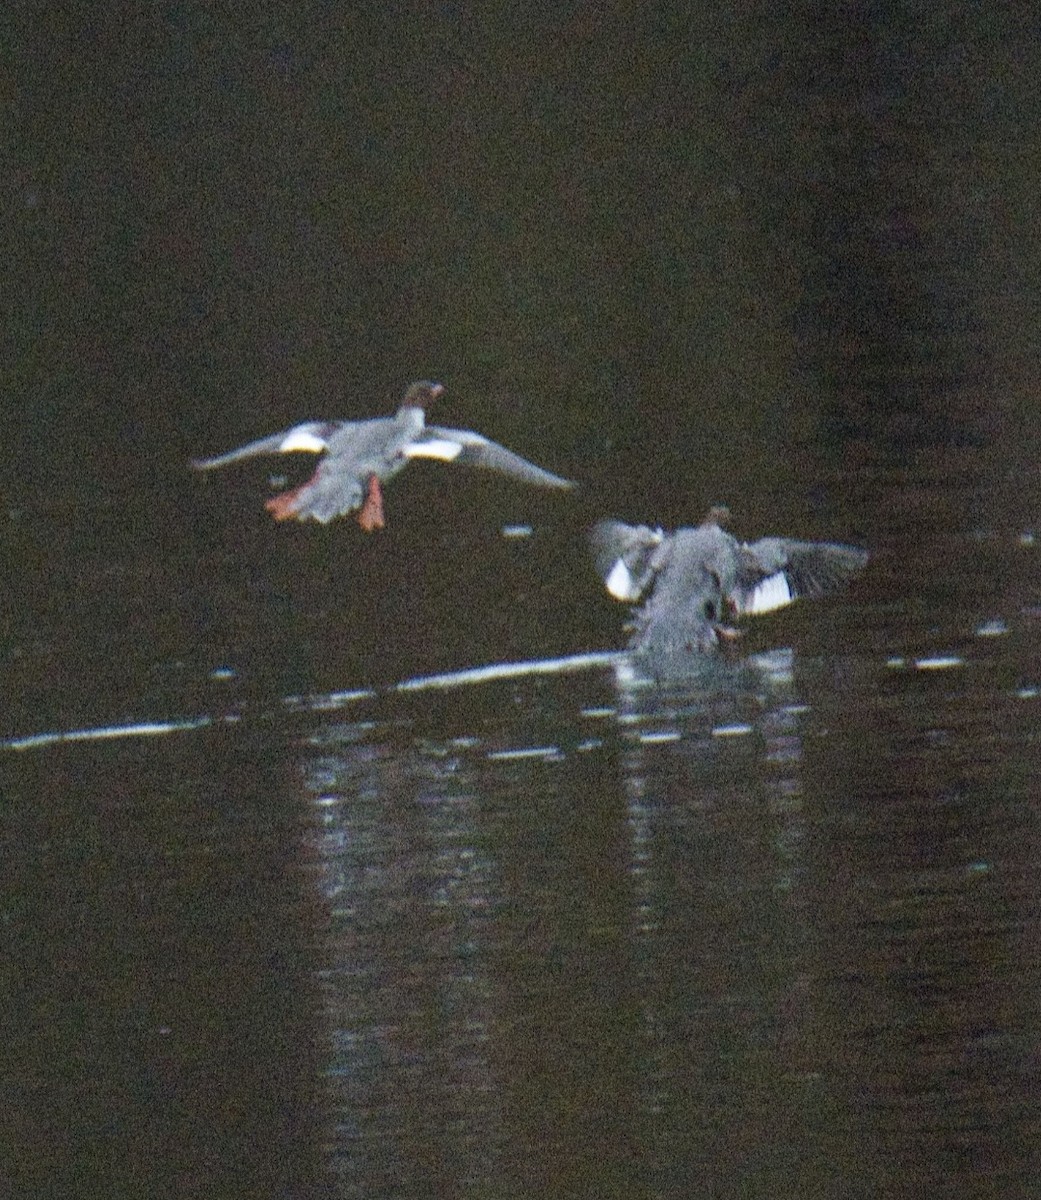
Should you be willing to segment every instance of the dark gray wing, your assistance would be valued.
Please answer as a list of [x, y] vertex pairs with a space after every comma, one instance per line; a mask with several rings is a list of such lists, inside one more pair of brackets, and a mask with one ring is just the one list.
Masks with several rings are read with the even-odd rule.
[[606, 519], [596, 523], [590, 531], [589, 538], [595, 565], [609, 592], [616, 599], [632, 602], [638, 601], [650, 584], [656, 572], [663, 565], [662, 548], [666, 538], [662, 531], [645, 526], [632, 526], [616, 520]]
[[344, 427], [345, 423], [315, 422], [306, 422], [284, 431], [255, 441], [215, 457], [193, 460], [192, 465], [195, 469], [206, 470], [218, 467], [243, 459], [262, 455], [300, 451], [320, 453], [327, 449], [329, 436]]
[[869, 555], [862, 548], [830, 543], [806, 542], [780, 538], [767, 538], [741, 547], [741, 557], [735, 589], [729, 598], [739, 613], [763, 613], [787, 604], [801, 597], [818, 597], [838, 590], [866, 565]]
[[473, 466], [496, 471], [538, 486], [557, 488], [574, 488], [576, 484], [541, 468], [502, 446], [472, 431], [450, 429], [428, 425], [403, 451], [408, 458], [431, 458], [446, 462]]

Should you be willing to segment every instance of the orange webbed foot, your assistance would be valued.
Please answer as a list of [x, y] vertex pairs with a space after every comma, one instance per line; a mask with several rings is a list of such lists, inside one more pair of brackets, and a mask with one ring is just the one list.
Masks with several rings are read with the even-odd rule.
[[380, 482], [374, 473], [369, 479], [368, 489], [365, 501], [358, 515], [358, 523], [364, 532], [371, 532], [385, 527], [385, 519]]
[[272, 497], [265, 502], [265, 508], [275, 519], [280, 521], [292, 518], [297, 514], [296, 503], [301, 489], [295, 489], [287, 492], [280, 493]]

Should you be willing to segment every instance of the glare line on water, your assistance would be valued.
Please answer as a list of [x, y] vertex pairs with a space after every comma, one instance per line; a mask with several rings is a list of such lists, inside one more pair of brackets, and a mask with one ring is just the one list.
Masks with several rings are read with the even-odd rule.
[[[604, 665], [613, 665], [624, 659], [624, 652], [595, 652], [549, 659], [494, 664], [441, 674], [411, 678], [382, 689], [361, 689], [328, 693], [305, 697], [297, 696], [285, 697], [282, 702], [285, 707], [297, 711], [329, 711], [351, 703], [385, 694], [457, 687], [510, 678], [563, 673]], [[240, 711], [233, 716], [214, 717], [206, 716], [182, 720], [142, 722], [69, 730], [50, 731], [0, 740], [0, 749], [18, 751], [62, 744], [157, 736], [200, 729], [212, 725], [241, 722], [244, 718]]]
[[625, 659], [624, 652], [603, 651], [548, 659], [519, 662], [492, 664], [444, 674], [418, 677], [404, 681], [393, 686], [389, 691], [406, 692], [430, 689], [443, 689], [470, 684], [531, 675], [554, 674], [580, 670], [595, 666], [612, 665]]
[[62, 743], [110, 740], [134, 737], [151, 737], [201, 728], [211, 724], [213, 719], [207, 716], [183, 721], [141, 722], [124, 725], [89, 728], [65, 731], [53, 731], [7, 739], [0, 743], [0, 747], [13, 750], [21, 750], [42, 747]]

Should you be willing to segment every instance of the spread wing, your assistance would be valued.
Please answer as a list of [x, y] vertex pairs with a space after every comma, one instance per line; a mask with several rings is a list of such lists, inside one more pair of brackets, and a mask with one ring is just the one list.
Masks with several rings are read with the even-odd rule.
[[474, 432], [428, 426], [403, 451], [408, 458], [433, 458], [444, 462], [468, 465], [496, 471], [538, 486], [557, 488], [573, 488], [575, 484], [532, 463], [502, 446]]
[[869, 555], [861, 548], [837, 544], [798, 541], [780, 538], [767, 538], [741, 547], [741, 559], [736, 586], [730, 598], [738, 613], [764, 613], [786, 605], [801, 597], [818, 597], [838, 590], [866, 565]]
[[639, 600], [664, 562], [663, 554], [665, 537], [662, 531], [645, 526], [632, 526], [616, 520], [601, 520], [590, 531], [589, 538], [595, 565], [609, 592], [616, 599], [631, 602]]
[[302, 451], [320, 453], [328, 449], [328, 439], [337, 431], [344, 428], [344, 423], [316, 422], [306, 422], [284, 431], [249, 443], [245, 445], [214, 457], [194, 460], [191, 465], [196, 469], [207, 470], [223, 466], [239, 460], [262, 455]]

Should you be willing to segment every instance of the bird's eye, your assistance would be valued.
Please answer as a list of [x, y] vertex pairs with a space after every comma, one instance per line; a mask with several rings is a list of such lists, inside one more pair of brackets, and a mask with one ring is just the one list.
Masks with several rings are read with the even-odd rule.
[[706, 618], [710, 621], [715, 620], [717, 615], [716, 605], [710, 600], [705, 602], [703, 611]]

